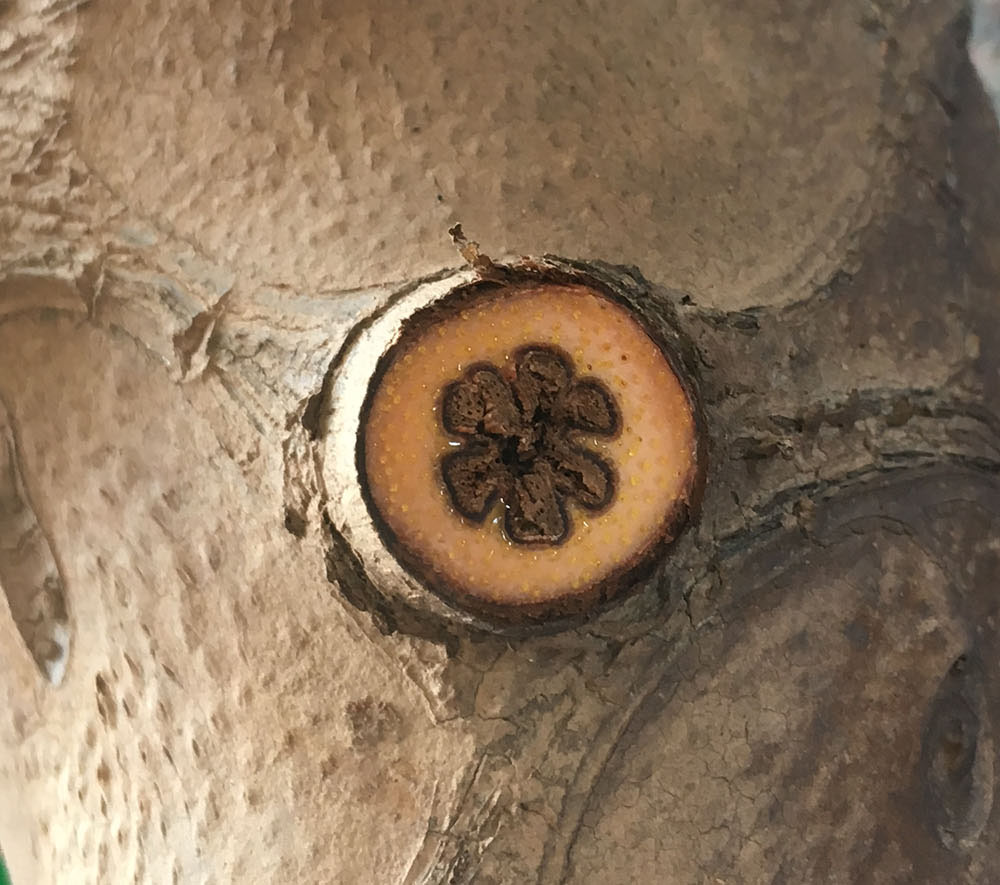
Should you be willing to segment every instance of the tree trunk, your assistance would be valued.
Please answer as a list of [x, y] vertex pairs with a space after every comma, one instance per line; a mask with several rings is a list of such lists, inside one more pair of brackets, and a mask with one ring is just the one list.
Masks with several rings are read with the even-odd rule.
[[[959, 2], [589, 3], [409, 4], [66, 2], [0, 2], [0, 842], [15, 884], [81, 882], [511, 883], [990, 882], [1000, 880], [1000, 811], [994, 809], [1000, 718], [1000, 141], [989, 104], [964, 51], [968, 20]], [[708, 473], [697, 518], [630, 592], [582, 618], [519, 629], [468, 616], [405, 577], [385, 579], [339, 517], [352, 465], [330, 459], [346, 356], [387, 310], [461, 261], [446, 231], [459, 221], [493, 262], [464, 241], [462, 281], [537, 270], [581, 274], [624, 292], [682, 343], [686, 381], [697, 394]]]

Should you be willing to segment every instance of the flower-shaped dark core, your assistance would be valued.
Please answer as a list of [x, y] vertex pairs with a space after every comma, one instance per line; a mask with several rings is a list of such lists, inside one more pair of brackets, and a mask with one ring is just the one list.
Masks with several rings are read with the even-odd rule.
[[460, 449], [441, 458], [441, 471], [454, 508], [463, 516], [478, 523], [484, 521], [499, 497], [505, 506], [504, 529], [509, 539], [520, 544], [558, 545], [566, 539], [572, 530], [566, 503], [571, 499], [587, 511], [603, 510], [615, 495], [615, 471], [607, 461], [582, 447], [575, 438], [580, 432], [613, 437], [620, 425], [619, 410], [609, 391], [594, 378], [575, 379], [571, 358], [553, 348], [539, 345], [523, 348], [514, 355], [514, 375], [509, 381], [495, 366], [482, 363], [470, 367], [461, 378], [445, 387], [440, 415], [447, 432], [465, 438]]

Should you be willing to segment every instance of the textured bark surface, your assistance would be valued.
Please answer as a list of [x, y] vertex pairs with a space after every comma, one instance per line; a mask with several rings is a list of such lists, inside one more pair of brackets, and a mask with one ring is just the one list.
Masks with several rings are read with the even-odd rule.
[[[1000, 812], [994, 804], [1000, 717], [1000, 137], [964, 50], [966, 23], [959, 2], [582, 4], [404, 4], [72, 2], [0, 2], [0, 840], [16, 883], [307, 882], [495, 883], [988, 882], [1000, 880]], [[670, 309], [696, 348], [712, 458], [701, 519], [646, 588], [584, 626], [549, 636], [499, 637], [380, 606], [325, 519], [328, 489], [316, 416], [343, 341], [396, 291], [456, 260], [445, 230], [458, 219], [489, 253], [566, 254], [643, 293], [653, 311]]]

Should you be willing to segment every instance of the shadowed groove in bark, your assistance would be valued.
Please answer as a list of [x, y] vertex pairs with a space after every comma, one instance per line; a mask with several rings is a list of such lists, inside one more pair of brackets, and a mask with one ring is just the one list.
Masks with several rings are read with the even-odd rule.
[[0, 587], [4, 592], [15, 623], [42, 675], [54, 685], [59, 685], [64, 675], [69, 651], [70, 635], [63, 582], [49, 542], [39, 523], [25, 491], [12, 423], [4, 404], [0, 400]]

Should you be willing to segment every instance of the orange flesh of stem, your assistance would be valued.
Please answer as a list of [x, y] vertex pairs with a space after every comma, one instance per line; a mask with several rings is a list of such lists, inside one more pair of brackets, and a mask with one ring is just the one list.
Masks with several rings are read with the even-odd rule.
[[[688, 495], [696, 469], [696, 430], [689, 397], [662, 352], [626, 308], [583, 286], [540, 285], [535, 287], [488, 293], [406, 336], [371, 400], [364, 433], [363, 468], [370, 496], [381, 518], [412, 559], [422, 562], [427, 580], [438, 580], [459, 592], [496, 605], [513, 606], [552, 602], [589, 590], [619, 570], [639, 560], [661, 540], [680, 499]], [[569, 500], [570, 536], [557, 547], [513, 544], [502, 531], [503, 505], [500, 501], [482, 524], [467, 520], [455, 512], [441, 478], [440, 459], [465, 441], [446, 432], [440, 416], [441, 392], [473, 363], [486, 362], [511, 375], [514, 352], [532, 343], [560, 348], [572, 358], [576, 378], [596, 378], [611, 392], [620, 409], [622, 429], [615, 438], [579, 433], [576, 440], [611, 464], [617, 473], [616, 493], [610, 506], [595, 516]]]

